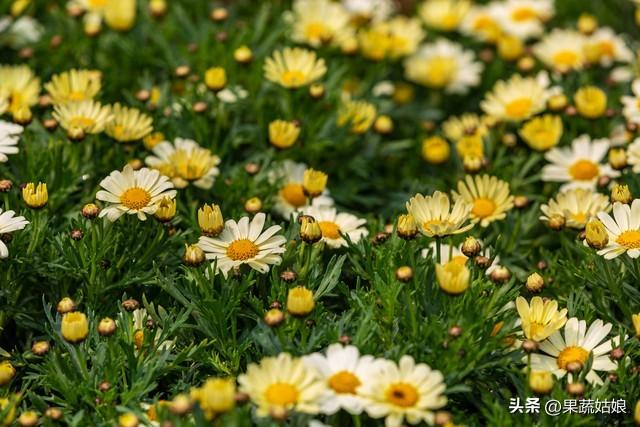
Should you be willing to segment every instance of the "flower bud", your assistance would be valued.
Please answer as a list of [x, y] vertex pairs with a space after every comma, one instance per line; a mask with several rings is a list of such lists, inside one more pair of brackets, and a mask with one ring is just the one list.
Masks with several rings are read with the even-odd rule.
[[607, 97], [604, 91], [596, 86], [586, 86], [581, 88], [575, 93], [574, 98], [576, 108], [579, 114], [584, 117], [590, 119], [599, 118], [605, 114], [607, 105]]
[[479, 254], [481, 250], [481, 246], [479, 241], [473, 237], [469, 236], [465, 240], [462, 246], [461, 250], [464, 255], [471, 258]]
[[32, 346], [31, 350], [33, 354], [40, 356], [44, 355], [49, 352], [50, 347], [49, 342], [44, 340], [39, 340], [41, 341], [35, 341], [32, 345]]
[[210, 237], [214, 237], [220, 234], [224, 227], [223, 217], [219, 206], [214, 204], [210, 205], [206, 204], [198, 210], [198, 223], [201, 230], [204, 235]]
[[550, 393], [553, 388], [554, 384], [554, 380], [552, 372], [547, 371], [531, 371], [529, 377], [529, 386], [533, 392], [539, 395], [544, 395]]
[[323, 172], [312, 169], [306, 169], [304, 173], [303, 180], [303, 190], [305, 194], [309, 197], [313, 198], [321, 195], [324, 191], [326, 187], [328, 176]]
[[547, 103], [548, 107], [551, 111], [558, 112], [566, 108], [568, 103], [568, 100], [565, 94], [558, 94], [550, 97]]
[[33, 209], [38, 209], [43, 207], [47, 204], [48, 200], [48, 196], [47, 185], [44, 183], [38, 183], [37, 187], [34, 183], [28, 183], [22, 190], [22, 196], [24, 201], [27, 206]]
[[544, 280], [542, 276], [536, 272], [529, 275], [526, 281], [526, 288], [531, 292], [539, 292], [543, 289], [545, 284]]
[[468, 288], [470, 280], [470, 271], [466, 266], [455, 261], [450, 261], [445, 264], [436, 264], [435, 268], [437, 281], [441, 289], [445, 292], [451, 295], [458, 295], [463, 293]]
[[612, 148], [609, 153], [608, 160], [610, 165], [613, 169], [620, 170], [624, 169], [627, 165], [627, 155], [625, 149], [621, 148]]
[[532, 353], [538, 350], [539, 344], [535, 341], [530, 339], [526, 339], [522, 344], [522, 348], [525, 352], [530, 353]]
[[135, 310], [139, 307], [139, 303], [136, 299], [131, 298], [122, 302], [122, 306], [126, 311], [130, 311], [130, 312]]
[[216, 22], [220, 22], [226, 20], [228, 16], [228, 12], [226, 8], [222, 7], [215, 7], [211, 12], [210, 16], [211, 20], [215, 21]]
[[555, 214], [549, 218], [548, 222], [548, 226], [553, 230], [558, 231], [562, 229], [565, 225], [566, 221], [563, 215]]
[[169, 409], [172, 414], [180, 416], [189, 413], [191, 409], [192, 405], [191, 400], [188, 395], [184, 394], [178, 394], [174, 398], [169, 405]]
[[46, 409], [44, 415], [48, 418], [52, 420], [56, 421], [61, 419], [63, 415], [62, 410], [56, 407], [51, 407]]
[[577, 27], [580, 32], [586, 35], [590, 35], [596, 30], [598, 26], [598, 22], [596, 18], [592, 15], [587, 13], [582, 13], [579, 17], [577, 24]]
[[314, 219], [310, 217], [306, 216], [302, 221], [300, 225], [300, 236], [303, 241], [307, 243], [312, 244], [321, 240], [322, 238], [322, 231], [318, 222]]
[[611, 191], [611, 203], [619, 202], [625, 204], [629, 204], [634, 199], [629, 189], [628, 185], [624, 184], [615, 184]]
[[70, 298], [68, 297], [64, 297], [59, 301], [57, 305], [57, 309], [58, 313], [63, 314], [77, 310], [76, 309], [76, 305], [74, 301]]
[[189, 266], [196, 267], [200, 265], [204, 262], [206, 257], [204, 252], [198, 245], [194, 244], [189, 245], [185, 244], [185, 252], [182, 259], [184, 263]]
[[271, 327], [276, 327], [280, 325], [284, 320], [284, 313], [280, 309], [276, 308], [272, 308], [266, 312], [264, 316], [264, 320], [267, 325]]
[[394, 128], [394, 125], [392, 120], [389, 116], [385, 115], [380, 115], [375, 121], [373, 126], [375, 131], [380, 134], [388, 134], [392, 132]]
[[253, 58], [253, 54], [251, 50], [248, 46], [244, 45], [234, 50], [233, 55], [234, 59], [239, 63], [244, 64], [251, 62]]
[[118, 417], [118, 427], [137, 427], [139, 424], [139, 420], [137, 416], [132, 412], [128, 412]]
[[225, 69], [221, 67], [210, 67], [205, 73], [204, 80], [206, 85], [209, 89], [214, 91], [218, 91], [224, 88], [227, 82], [226, 73]]
[[571, 383], [567, 384], [566, 389], [567, 393], [574, 396], [581, 396], [584, 394], [585, 390], [585, 385], [582, 383], [575, 382], [577, 383]]
[[514, 36], [505, 35], [499, 38], [498, 43], [498, 53], [501, 58], [507, 61], [514, 61], [521, 57], [524, 53], [525, 47], [521, 39]]
[[490, 279], [495, 283], [502, 283], [506, 282], [511, 278], [511, 274], [507, 268], [503, 266], [500, 266], [493, 270], [490, 275]]
[[470, 174], [476, 173], [480, 171], [484, 165], [484, 159], [480, 157], [476, 156], [464, 156], [463, 161], [463, 167], [466, 172]]
[[22, 427], [33, 427], [37, 425], [39, 421], [39, 417], [37, 413], [34, 411], [27, 411], [22, 413], [18, 419], [18, 424]]
[[93, 203], [89, 203], [84, 205], [81, 212], [82, 212], [82, 216], [88, 219], [92, 219], [96, 218], [99, 214], [100, 213], [100, 209], [94, 204]]
[[324, 94], [325, 92], [325, 88], [323, 84], [317, 83], [313, 83], [309, 88], [309, 94], [312, 98], [317, 99], [321, 98]]
[[83, 341], [88, 336], [89, 326], [87, 318], [85, 314], [80, 312], [70, 312], [63, 315], [61, 326], [61, 334], [66, 341], [73, 343], [77, 343]]
[[244, 208], [247, 213], [252, 214], [259, 213], [262, 208], [262, 202], [260, 198], [256, 197], [252, 197], [245, 202]]
[[303, 286], [298, 286], [289, 290], [288, 294], [286, 307], [288, 312], [292, 315], [301, 317], [310, 314], [313, 310], [315, 306], [314, 296], [312, 291]]
[[424, 139], [422, 143], [421, 152], [423, 158], [427, 163], [434, 164], [441, 164], [447, 162], [450, 156], [450, 147], [448, 142], [439, 136], [434, 136], [429, 138]]
[[8, 361], [4, 360], [6, 361], [0, 362], [0, 387], [3, 387], [8, 384], [15, 377], [16, 371], [12, 364]]
[[269, 125], [268, 134], [269, 132], [269, 143], [275, 147], [282, 149], [289, 148], [295, 144], [300, 134], [300, 128], [297, 122], [282, 120], [274, 120]]
[[414, 217], [410, 214], [403, 214], [398, 217], [397, 227], [396, 231], [399, 237], [403, 239], [408, 240], [413, 239], [417, 235], [418, 231], [416, 223]]
[[172, 220], [176, 215], [177, 205], [176, 200], [168, 197], [164, 197], [158, 204], [158, 208], [154, 215], [160, 222], [168, 222]]
[[117, 327], [115, 321], [108, 317], [104, 317], [100, 322], [97, 329], [99, 334], [102, 336], [111, 336], [115, 332]]
[[587, 244], [592, 248], [598, 250], [603, 248], [607, 245], [609, 240], [608, 233], [604, 225], [600, 220], [596, 219], [592, 219], [586, 226], [585, 231]]
[[401, 266], [396, 270], [395, 275], [396, 279], [402, 282], [409, 282], [413, 277], [413, 270], [411, 267], [407, 266]]

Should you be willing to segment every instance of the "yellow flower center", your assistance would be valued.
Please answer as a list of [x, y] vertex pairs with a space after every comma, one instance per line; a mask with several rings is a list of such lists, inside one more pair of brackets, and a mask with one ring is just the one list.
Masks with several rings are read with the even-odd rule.
[[410, 407], [416, 404], [419, 397], [417, 389], [411, 384], [401, 382], [393, 384], [386, 390], [385, 395], [387, 401], [397, 406], [404, 407]]
[[474, 29], [479, 31], [480, 30], [487, 29], [493, 26], [494, 25], [494, 21], [490, 16], [486, 15], [482, 15], [477, 17], [473, 23], [473, 27]]
[[361, 383], [357, 377], [350, 372], [344, 370], [337, 373], [330, 377], [329, 381], [329, 385], [336, 393], [343, 394], [355, 394], [357, 388]]
[[312, 40], [320, 40], [325, 39], [328, 32], [326, 27], [323, 23], [319, 22], [312, 22], [307, 25], [306, 29], [306, 33], [307, 39]]
[[79, 128], [85, 130], [91, 128], [95, 123], [95, 122], [92, 118], [80, 116], [78, 117], [74, 117], [69, 120], [69, 127], [72, 128]]
[[89, 3], [90, 7], [95, 8], [101, 8], [105, 6], [108, 0], [89, 0]]
[[277, 406], [287, 406], [296, 403], [299, 394], [297, 388], [292, 385], [288, 383], [279, 382], [270, 385], [265, 392], [265, 397], [269, 404]]
[[450, 30], [448, 31], [455, 29], [458, 25], [460, 18], [457, 13], [453, 12], [449, 12], [443, 16], [441, 23], [441, 27], [445, 30]]
[[577, 346], [570, 346], [561, 351], [557, 357], [557, 364], [558, 368], [566, 370], [568, 364], [574, 362], [578, 362], [583, 365], [587, 360], [589, 356], [589, 352], [581, 347]]
[[574, 213], [570, 215], [570, 219], [575, 222], [579, 224], [583, 224], [586, 223], [587, 219], [587, 214], [583, 212], [578, 212], [580, 213]]
[[427, 85], [434, 87], [445, 87], [454, 77], [457, 70], [457, 64], [453, 58], [442, 56], [432, 58], [428, 63], [425, 78]]
[[340, 238], [340, 229], [338, 225], [334, 222], [330, 221], [321, 221], [317, 224], [319, 224], [323, 237], [331, 239], [336, 239]]
[[139, 210], [147, 206], [151, 200], [151, 194], [146, 190], [138, 187], [134, 187], [126, 190], [120, 197], [121, 204], [129, 209], [134, 210]]
[[513, 11], [511, 16], [514, 21], [521, 22], [529, 20], [537, 19], [538, 15], [532, 8], [526, 7], [521, 7]]
[[536, 322], [531, 322], [529, 325], [529, 337], [534, 339], [539, 336], [539, 334], [543, 332], [545, 329], [545, 324]]
[[496, 205], [494, 201], [490, 199], [486, 198], [479, 198], [474, 200], [472, 212], [473, 215], [480, 218], [485, 218], [493, 214], [496, 209]]
[[428, 231], [432, 233], [435, 233], [444, 228], [445, 229], [453, 226], [454, 224], [452, 222], [444, 220], [437, 219], [434, 219], [426, 221], [423, 224], [423, 228]]
[[583, 181], [587, 181], [597, 177], [599, 173], [599, 169], [597, 164], [589, 160], [582, 159], [575, 162], [569, 169], [569, 173], [573, 179]]
[[622, 233], [617, 237], [616, 242], [620, 245], [628, 249], [640, 249], [640, 230], [627, 230]]
[[244, 261], [253, 258], [258, 255], [259, 251], [259, 247], [254, 243], [247, 239], [239, 239], [233, 241], [228, 247], [226, 252], [228, 257], [234, 261]]
[[505, 108], [506, 115], [510, 118], [517, 119], [521, 119], [529, 115], [532, 104], [531, 99], [523, 97], [524, 98], [518, 98], [508, 103]]
[[10, 105], [9, 109], [12, 113], [16, 111], [22, 106], [23, 102], [23, 97], [21, 93], [16, 91], [13, 91], [10, 95]]
[[600, 42], [599, 46], [599, 51], [602, 56], [609, 57], [613, 57], [615, 54], [615, 48], [612, 42], [608, 40], [605, 40]]
[[300, 85], [304, 83], [306, 79], [304, 73], [298, 70], [287, 70], [282, 73], [281, 78], [282, 82], [286, 85]]
[[301, 184], [291, 183], [286, 185], [281, 189], [280, 194], [283, 199], [288, 203], [296, 208], [301, 207], [306, 205], [307, 200], [303, 190], [303, 186]]
[[563, 50], [554, 54], [552, 60], [555, 65], [561, 68], [570, 68], [577, 64], [579, 58], [575, 51], [567, 50]]
[[85, 96], [84, 92], [80, 91], [71, 91], [68, 95], [68, 99], [72, 101], [81, 101], [85, 100]]

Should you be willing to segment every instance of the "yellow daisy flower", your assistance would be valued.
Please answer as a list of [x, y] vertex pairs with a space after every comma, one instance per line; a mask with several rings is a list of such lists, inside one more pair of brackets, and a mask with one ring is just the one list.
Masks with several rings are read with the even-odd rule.
[[421, 194], [417, 194], [407, 202], [406, 207], [408, 213], [412, 215], [417, 223], [419, 230], [424, 234], [430, 237], [441, 237], [449, 235], [462, 233], [473, 227], [473, 223], [464, 225], [470, 217], [473, 206], [460, 197], [455, 202], [453, 208], [450, 207], [450, 198], [444, 193], [437, 191], [431, 196], [426, 197]]
[[40, 91], [40, 79], [36, 77], [33, 71], [27, 65], [18, 65], [14, 66], [0, 66], [0, 104], [6, 103], [6, 110], [14, 116], [24, 109], [29, 109], [37, 104]]
[[67, 135], [73, 139], [81, 139], [88, 134], [96, 134], [102, 132], [107, 124], [112, 120], [111, 108], [108, 106], [103, 106], [98, 102], [90, 100], [83, 101], [64, 104], [59, 104], [54, 107], [53, 117], [57, 120], [61, 127], [67, 131]]
[[553, 217], [559, 216], [565, 218], [565, 223], [568, 227], [583, 230], [591, 218], [595, 218], [599, 212], [606, 212], [610, 211], [611, 207], [608, 196], [587, 189], [575, 188], [557, 194], [555, 198], [549, 200], [548, 204], [544, 204], [540, 207], [543, 214], [540, 219], [544, 221], [548, 221]]
[[315, 52], [300, 48], [286, 48], [281, 51], [275, 51], [272, 56], [265, 61], [264, 69], [265, 77], [269, 80], [282, 86], [288, 88], [296, 88], [308, 85], [322, 77], [327, 71], [324, 59], [318, 58]]
[[509, 121], [518, 122], [526, 119], [542, 111], [546, 108], [547, 100], [552, 96], [553, 92], [549, 87], [550, 82], [547, 74], [542, 72], [535, 77], [523, 77], [519, 75], [515, 75], [506, 81], [501, 80], [497, 82], [492, 90], [485, 95], [485, 99], [481, 103], [481, 109], [490, 117], [499, 121]]
[[475, 176], [467, 175], [464, 181], [459, 181], [457, 187], [459, 193], [453, 192], [455, 200], [462, 199], [473, 206], [470, 215], [472, 223], [479, 223], [483, 227], [487, 227], [491, 222], [505, 218], [507, 213], [513, 206], [514, 197], [510, 193], [509, 184], [493, 176], [486, 175], [480, 176]]
[[101, 88], [101, 74], [99, 71], [71, 69], [71, 70], [52, 76], [51, 81], [44, 85], [44, 87], [51, 97], [53, 104], [63, 104], [69, 102], [73, 102], [91, 100], [97, 95]]
[[522, 329], [526, 338], [539, 342], [546, 339], [555, 332], [564, 326], [567, 320], [567, 309], [558, 310], [558, 303], [554, 300], [545, 300], [537, 296], [532, 298], [529, 304], [524, 297], [519, 296], [516, 300], [516, 307], [522, 323]]
[[152, 118], [135, 108], [129, 108], [116, 103], [113, 107], [112, 111], [113, 115], [113, 119], [108, 123], [105, 129], [105, 133], [117, 141], [122, 142], [130, 142], [139, 140], [150, 134], [153, 130], [152, 126], [153, 122]]
[[574, 70], [578, 70], [583, 67], [585, 60], [584, 53], [586, 41], [585, 36], [578, 32], [571, 30], [555, 29], [547, 35], [538, 43], [534, 46], [533, 51], [536, 57], [551, 69], [562, 73]]

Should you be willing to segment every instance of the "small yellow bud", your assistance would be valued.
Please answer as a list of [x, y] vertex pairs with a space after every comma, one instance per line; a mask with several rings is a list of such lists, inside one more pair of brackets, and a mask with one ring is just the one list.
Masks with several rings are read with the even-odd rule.
[[191, 400], [189, 396], [184, 394], [179, 394], [170, 402], [169, 407], [170, 412], [175, 415], [185, 415], [191, 410], [192, 404]]
[[227, 412], [233, 409], [235, 405], [235, 400], [236, 392], [235, 381], [231, 379], [209, 378], [200, 388], [193, 388], [190, 393], [190, 396], [193, 401], [197, 402], [200, 408], [203, 412], [207, 420], [213, 420], [219, 414]]
[[244, 207], [245, 211], [248, 213], [253, 214], [257, 213], [261, 211], [263, 205], [261, 199], [257, 197], [252, 197], [245, 202]]
[[529, 386], [534, 393], [541, 395], [547, 394], [553, 389], [554, 381], [553, 374], [548, 371], [531, 371], [529, 378]]
[[116, 2], [107, 2], [107, 5], [104, 9], [104, 17], [105, 21], [110, 28], [114, 30], [123, 32], [131, 29], [135, 23], [136, 15], [136, 0], [119, 0]]
[[92, 203], [89, 203], [84, 205], [81, 212], [83, 217], [87, 218], [88, 219], [93, 219], [97, 217], [100, 211], [100, 210], [96, 205]]
[[129, 412], [119, 416], [118, 421], [118, 427], [136, 427], [139, 425], [139, 421], [137, 416], [133, 413]]
[[271, 327], [276, 327], [280, 325], [284, 320], [284, 313], [280, 309], [276, 308], [272, 308], [266, 312], [264, 316], [264, 320], [267, 325]]
[[318, 222], [310, 216], [306, 216], [302, 218], [300, 225], [300, 236], [303, 241], [307, 243], [312, 244], [321, 240], [322, 238], [322, 231]]
[[15, 375], [16, 371], [12, 364], [8, 361], [0, 362], [0, 387], [7, 385], [12, 380]]
[[545, 284], [544, 279], [541, 275], [535, 272], [528, 276], [525, 287], [531, 292], [539, 292], [543, 289]]
[[445, 292], [451, 295], [458, 295], [463, 293], [468, 288], [470, 280], [470, 270], [463, 264], [452, 260], [443, 265], [441, 264], [436, 264], [435, 268], [437, 281], [441, 289]]
[[424, 139], [422, 143], [422, 156], [425, 161], [431, 164], [441, 164], [447, 162], [450, 156], [450, 147], [447, 141], [437, 135], [429, 138]]
[[185, 244], [185, 252], [183, 256], [183, 261], [186, 265], [195, 267], [201, 265], [205, 261], [206, 257], [204, 252], [198, 245], [194, 244], [189, 245]]
[[47, 204], [48, 200], [48, 196], [47, 185], [44, 183], [38, 183], [37, 188], [34, 183], [29, 183], [22, 189], [22, 196], [25, 203], [29, 207], [33, 209], [38, 209], [43, 207]]
[[[636, 403], [634, 411], [634, 420], [636, 424], [636, 425], [640, 425], [640, 401], [639, 399]], [[639, 21], [639, 19], [636, 20]]]
[[274, 120], [269, 125], [269, 142], [274, 146], [281, 149], [288, 148], [295, 144], [300, 134], [300, 128], [296, 122], [281, 120]]
[[154, 17], [158, 18], [164, 16], [166, 13], [167, 9], [167, 5], [166, 0], [150, 0], [149, 3], [149, 8], [150, 14]]
[[219, 206], [215, 204], [210, 205], [206, 204], [198, 210], [198, 223], [201, 230], [204, 235], [210, 237], [214, 237], [220, 234], [224, 227], [224, 223], [221, 211]]
[[473, 237], [469, 235], [463, 243], [461, 250], [464, 255], [470, 258], [474, 257], [480, 253], [481, 249], [481, 245], [479, 241]]
[[317, 99], [321, 98], [324, 94], [325, 92], [325, 88], [323, 84], [319, 83], [313, 83], [309, 88], [309, 94], [312, 98]]
[[535, 66], [535, 61], [531, 56], [527, 55], [525, 55], [518, 59], [516, 65], [518, 69], [519, 70], [523, 72], [527, 72], [532, 70]]
[[39, 417], [37, 413], [34, 411], [27, 411], [22, 413], [18, 419], [18, 424], [22, 427], [33, 427], [37, 425], [39, 421]]
[[377, 133], [382, 134], [388, 134], [392, 132], [394, 128], [394, 125], [392, 120], [389, 116], [385, 115], [381, 115], [376, 118], [374, 125], [374, 129]]
[[320, 195], [324, 192], [327, 183], [328, 177], [324, 172], [318, 171], [310, 168], [305, 170], [303, 177], [303, 188], [305, 195], [312, 198], [316, 197]]
[[601, 117], [605, 113], [607, 106], [607, 96], [603, 90], [594, 86], [584, 86], [577, 91], [574, 96], [575, 105], [578, 113], [582, 116], [589, 119], [593, 119]]
[[561, 111], [565, 109], [568, 103], [568, 100], [565, 94], [558, 94], [550, 97], [547, 102], [548, 108], [552, 111], [557, 112]]
[[222, 7], [215, 7], [211, 12], [210, 16], [212, 20], [216, 22], [220, 22], [226, 20], [228, 16], [228, 11], [226, 8]]
[[41, 341], [35, 341], [32, 346], [31, 350], [33, 354], [40, 356], [44, 355], [49, 352], [50, 347], [49, 342], [44, 340], [39, 340]]
[[106, 318], [101, 319], [97, 329], [99, 334], [102, 336], [111, 336], [116, 330], [117, 326], [115, 322], [112, 318], [108, 317], [104, 317]]
[[609, 153], [608, 159], [611, 167], [617, 170], [623, 170], [627, 165], [627, 156], [625, 148], [612, 148]]
[[68, 297], [64, 297], [58, 302], [57, 306], [57, 310], [59, 314], [65, 314], [76, 310], [76, 305], [74, 301], [70, 298]]
[[71, 312], [63, 315], [61, 326], [61, 334], [66, 341], [73, 343], [77, 343], [83, 341], [88, 336], [89, 326], [87, 318], [85, 314], [80, 312]]
[[301, 317], [310, 314], [313, 310], [315, 306], [314, 296], [312, 291], [303, 286], [298, 286], [289, 290], [286, 303], [287, 311], [292, 315]]
[[598, 28], [598, 23], [597, 19], [592, 14], [582, 13], [579, 18], [577, 23], [577, 27], [580, 32], [584, 34], [588, 35], [594, 32]]
[[463, 156], [463, 167], [466, 172], [472, 174], [479, 172], [485, 164], [483, 157], [471, 156]]
[[395, 275], [396, 279], [402, 282], [409, 282], [413, 277], [413, 269], [409, 266], [401, 266], [396, 270]]
[[634, 199], [629, 189], [628, 185], [624, 184], [615, 184], [612, 189], [610, 198], [612, 203], [619, 202], [625, 204], [629, 204]]
[[14, 110], [12, 114], [14, 122], [21, 125], [25, 126], [31, 122], [33, 118], [33, 114], [29, 107], [24, 105]]
[[168, 222], [172, 220], [176, 215], [177, 206], [176, 200], [168, 197], [164, 197], [158, 204], [158, 208], [154, 215], [159, 221], [164, 222]]
[[396, 230], [398, 236], [406, 240], [413, 239], [417, 235], [418, 231], [417, 225], [414, 218], [411, 214], [403, 214], [398, 217], [397, 229]]
[[607, 245], [609, 240], [608, 233], [604, 225], [599, 219], [593, 219], [587, 223], [585, 230], [586, 240], [588, 245], [592, 248], [598, 250], [603, 248]]
[[508, 61], [514, 61], [521, 57], [524, 53], [524, 45], [521, 39], [514, 36], [502, 36], [498, 41], [498, 53], [501, 58]]
[[227, 82], [226, 72], [224, 68], [220, 67], [210, 67], [205, 73], [204, 81], [206, 85], [209, 89], [214, 91], [218, 91], [224, 88]]
[[237, 62], [242, 63], [242, 64], [250, 62], [253, 58], [253, 54], [251, 50], [248, 46], [244, 45], [235, 50], [233, 54], [234, 58]]

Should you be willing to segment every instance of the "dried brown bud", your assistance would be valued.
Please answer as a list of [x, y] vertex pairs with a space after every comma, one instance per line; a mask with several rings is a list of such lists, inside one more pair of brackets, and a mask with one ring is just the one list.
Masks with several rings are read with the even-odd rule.
[[122, 302], [122, 306], [125, 310], [129, 311], [133, 311], [138, 308], [140, 304], [137, 300], [131, 298], [126, 300]]

